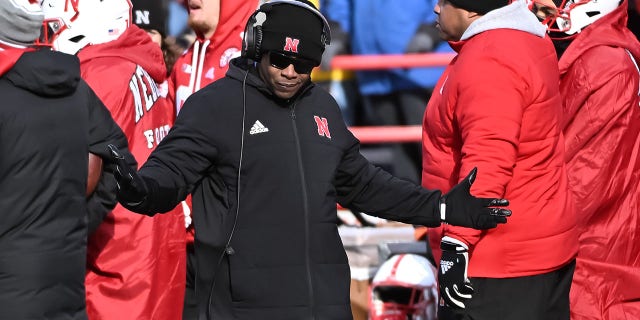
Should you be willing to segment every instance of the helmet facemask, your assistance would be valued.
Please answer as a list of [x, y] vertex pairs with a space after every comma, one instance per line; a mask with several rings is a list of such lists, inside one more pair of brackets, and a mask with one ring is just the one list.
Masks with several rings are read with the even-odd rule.
[[583, 29], [617, 8], [622, 2], [622, 0], [553, 0], [553, 4], [548, 1], [534, 0], [531, 6], [533, 11], [543, 24], [545, 24], [551, 38], [555, 40], [573, 39]]
[[430, 288], [424, 288], [416, 286], [408, 286], [396, 283], [379, 283], [372, 288], [372, 303], [370, 312], [373, 314], [372, 319], [396, 320], [429, 320], [431, 317], [427, 315], [427, 311], [430, 306], [435, 306], [436, 302]]
[[399, 254], [391, 257], [381, 265], [373, 279], [369, 293], [369, 310], [371, 320], [431, 320], [437, 317], [437, 304], [436, 269], [425, 257], [414, 254]]

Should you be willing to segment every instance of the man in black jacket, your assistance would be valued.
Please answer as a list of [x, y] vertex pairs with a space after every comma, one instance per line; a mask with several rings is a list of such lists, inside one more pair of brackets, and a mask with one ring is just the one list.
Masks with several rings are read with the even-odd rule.
[[[2, 100], [0, 111], [0, 222], [0, 319], [86, 319], [84, 283], [86, 252], [88, 201], [95, 204], [95, 208], [102, 206], [115, 206], [115, 180], [111, 174], [111, 198], [86, 199], [88, 179], [88, 154], [93, 153], [107, 160], [112, 160], [106, 149], [108, 144], [114, 144], [124, 151], [130, 166], [136, 163], [127, 151], [127, 141], [123, 133], [113, 120], [108, 110], [80, 77], [79, 60], [73, 56], [32, 47], [34, 41], [39, 37], [43, 19], [40, 7], [28, 0], [0, 1], [0, 96]], [[105, 169], [113, 171], [112, 165], [106, 160]]]
[[337, 228], [336, 204], [384, 218], [418, 225], [437, 226], [441, 221], [476, 228], [490, 228], [506, 221], [509, 210], [487, 206], [506, 206], [506, 200], [473, 198], [468, 192], [475, 173], [446, 195], [396, 178], [369, 163], [359, 152], [359, 142], [345, 126], [339, 107], [330, 95], [310, 81], [311, 68], [319, 65], [324, 47], [331, 39], [325, 18], [307, 1], [277, 0], [261, 6], [247, 22], [242, 58], [234, 59], [226, 76], [192, 95], [186, 102], [174, 126], [137, 174], [124, 164], [119, 167], [119, 201], [132, 211], [151, 215], [171, 209], [189, 193], [193, 195], [193, 212], [197, 266], [196, 292], [200, 319], [350, 319], [349, 265]]

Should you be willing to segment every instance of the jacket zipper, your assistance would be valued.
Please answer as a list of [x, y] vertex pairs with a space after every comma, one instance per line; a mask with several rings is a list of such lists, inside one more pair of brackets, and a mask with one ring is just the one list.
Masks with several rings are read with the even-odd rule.
[[305, 225], [305, 264], [306, 268], [310, 302], [310, 307], [311, 319], [316, 319], [315, 312], [315, 302], [312, 277], [310, 257], [309, 220], [308, 198], [303, 164], [299, 137], [296, 122], [296, 117], [295, 110], [296, 102], [290, 108], [290, 114], [292, 122], [297, 154], [298, 166], [301, 182], [301, 186], [303, 201], [303, 206]]

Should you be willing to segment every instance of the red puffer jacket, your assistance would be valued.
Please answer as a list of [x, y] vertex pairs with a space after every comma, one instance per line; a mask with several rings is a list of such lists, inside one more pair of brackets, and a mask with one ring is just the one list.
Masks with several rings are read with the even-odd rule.
[[640, 136], [639, 75], [636, 63], [640, 63], [640, 43], [626, 27], [627, 9], [625, 4], [587, 27], [576, 37], [560, 59], [561, 84], [560, 90], [564, 99], [566, 155], [570, 186], [576, 201], [580, 239], [578, 258], [571, 291], [571, 303], [572, 319], [640, 319]]

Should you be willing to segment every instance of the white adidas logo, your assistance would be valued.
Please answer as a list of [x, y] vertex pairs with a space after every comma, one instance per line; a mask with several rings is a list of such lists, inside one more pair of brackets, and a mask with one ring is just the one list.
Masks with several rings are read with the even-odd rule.
[[250, 130], [250, 133], [251, 135], [261, 133], [267, 132], [270, 130], [262, 124], [258, 119], [253, 125]]
[[442, 273], [443, 274], [444, 274], [451, 269], [451, 268], [454, 264], [453, 262], [449, 261], [440, 261], [440, 265]]

